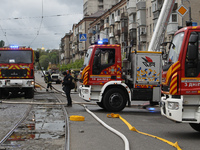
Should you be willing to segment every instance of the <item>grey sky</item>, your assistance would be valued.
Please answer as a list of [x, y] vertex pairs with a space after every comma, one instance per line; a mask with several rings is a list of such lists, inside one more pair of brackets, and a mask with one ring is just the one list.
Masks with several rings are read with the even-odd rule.
[[[83, 0], [5, 0], [0, 0], [1, 4], [0, 15], [0, 40], [4, 40], [6, 42], [6, 46], [10, 44], [15, 45], [25, 46], [29, 46], [34, 49], [43, 47], [47, 49], [59, 48], [60, 41], [63, 36], [72, 29], [72, 25], [79, 22], [83, 16]], [[43, 9], [43, 20], [42, 17], [42, 7]], [[42, 5], [42, 1], [43, 1], [43, 8]]]

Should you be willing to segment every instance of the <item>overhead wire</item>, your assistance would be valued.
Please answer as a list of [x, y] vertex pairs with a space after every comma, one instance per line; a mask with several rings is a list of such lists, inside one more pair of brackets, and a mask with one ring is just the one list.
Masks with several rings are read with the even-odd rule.
[[39, 34], [43, 20], [43, 0], [42, 1], [42, 10], [41, 21], [39, 27], [39, 28], [35, 37], [29, 45], [29, 48], [31, 46], [34, 41], [35, 41]]
[[[42, 16], [35, 16], [31, 17], [20, 17], [6, 18], [0, 18], [0, 20], [12, 20], [25, 19], [30, 19], [34, 18], [32, 19], [36, 18], [40, 19], [41, 17]], [[60, 14], [45, 16], [43, 16], [43, 18], [57, 17], [60, 17], [72, 15], [84, 15], [81, 13], [76, 13], [72, 14]]]
[[0, 26], [1, 30], [3, 34], [4, 35], [7, 42], [9, 45], [8, 37], [7, 39], [6, 33], [3, 29], [1, 25]]
[[[4, 27], [0, 26], [0, 30], [2, 30], [3, 35], [0, 35], [0, 37], [5, 36], [6, 42], [9, 43], [7, 36], [18, 36], [23, 35], [27, 36], [28, 35], [33, 35], [31, 36], [35, 35], [32, 41], [28, 42], [30, 44], [25, 44], [30, 47], [31, 46], [33, 46], [33, 42], [34, 44], [39, 35], [44, 36], [49, 36], [46, 34], [41, 34], [41, 29], [43, 28], [47, 29], [45, 28], [51, 28], [55, 27], [55, 28], [59, 26], [68, 26], [72, 24], [66, 25], [59, 25], [47, 27], [42, 27], [42, 24], [44, 24], [44, 18], [57, 17], [62, 17], [72, 15], [82, 15], [82, 13], [65, 14], [61, 14], [49, 15], [44, 16], [44, 4], [43, 0], [42, 1], [42, 14], [41, 16], [25, 17], [14, 17], [4, 18], [0, 18], [0, 22], [2, 19], [3, 21], [8, 20], [8, 21], [15, 20], [19, 20], [20, 22], [20, 19], [37, 19], [41, 18], [41, 20], [38, 28], [36, 27], [19, 28], [17, 29], [18, 28], [11, 29], [7, 29]], [[11, 30], [9, 31], [18, 30], [26, 30], [29, 29], [34, 29], [36, 33], [36, 35], [34, 34], [30, 34], [24, 33], [26, 34], [21, 33], [17, 34], [9, 34], [6, 32], [4, 31]], [[64, 33], [59, 33], [55, 32], [53, 35], [57, 36], [62, 34]]]

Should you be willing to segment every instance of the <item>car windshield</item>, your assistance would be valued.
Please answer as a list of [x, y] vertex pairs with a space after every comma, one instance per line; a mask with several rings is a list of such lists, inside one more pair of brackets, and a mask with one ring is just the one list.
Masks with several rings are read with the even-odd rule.
[[176, 35], [175, 36], [172, 42], [168, 57], [168, 63], [174, 63], [178, 61], [179, 56], [183, 40], [184, 36], [184, 32], [182, 32]]
[[13, 51], [7, 50], [2, 50], [4, 51], [0, 51], [0, 63], [32, 63], [32, 51], [25, 51], [11, 50]]
[[84, 63], [84, 67], [86, 67], [89, 63], [92, 52], [93, 48], [89, 48], [85, 56]]

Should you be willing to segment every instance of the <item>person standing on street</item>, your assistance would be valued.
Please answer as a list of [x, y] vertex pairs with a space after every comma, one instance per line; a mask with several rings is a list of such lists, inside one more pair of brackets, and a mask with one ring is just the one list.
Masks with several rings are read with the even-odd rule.
[[47, 82], [47, 87], [46, 91], [48, 91], [49, 87], [52, 91], [52, 82], [51, 77], [49, 73], [50, 72], [46, 72], [45, 79], [46, 84]]
[[72, 82], [72, 77], [69, 73], [68, 71], [68, 73], [66, 72], [61, 73], [64, 75], [64, 80], [63, 78], [62, 84], [64, 87], [63, 88], [66, 94], [68, 103], [67, 106], [67, 107], [71, 107], [72, 106], [72, 102], [70, 94], [71, 90], [71, 87], [70, 86]]
[[75, 71], [72, 70], [71, 73], [72, 78], [73, 76], [73, 80], [72, 83], [73, 81], [75, 85], [74, 92], [77, 92], [77, 76], [75, 72]]

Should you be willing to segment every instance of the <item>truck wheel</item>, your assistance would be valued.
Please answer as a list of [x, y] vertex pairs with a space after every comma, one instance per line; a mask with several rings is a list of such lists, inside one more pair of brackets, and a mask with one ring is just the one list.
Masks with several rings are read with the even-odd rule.
[[0, 99], [2, 99], [2, 90], [0, 88]]
[[30, 88], [31, 89], [27, 89], [25, 93], [25, 98], [33, 98], [34, 96], [34, 89]]
[[197, 131], [200, 132], [200, 124], [193, 123], [189, 123], [192, 128]]
[[103, 98], [103, 105], [104, 105], [106, 110], [116, 112], [123, 110], [125, 108], [127, 101], [128, 100], [124, 97], [127, 97], [123, 95], [125, 95], [123, 91], [117, 88], [112, 88], [114, 89], [109, 89], [105, 94]]
[[102, 108], [105, 109], [104, 104], [103, 106], [103, 102], [97, 102], [97, 105]]

